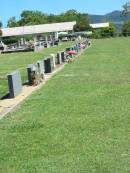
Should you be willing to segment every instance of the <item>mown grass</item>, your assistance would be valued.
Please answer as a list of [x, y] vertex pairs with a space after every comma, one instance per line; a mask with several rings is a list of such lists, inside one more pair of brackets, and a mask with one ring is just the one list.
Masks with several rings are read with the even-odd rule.
[[130, 98], [130, 49], [129, 51], [130, 40], [126, 38], [117, 38], [115, 39], [94, 40], [91, 48], [87, 50], [74, 62], [67, 65], [61, 72], [56, 75], [41, 89], [28, 98], [23, 105], [7, 117], [0, 121], [0, 173], [52, 173], [84, 173], [126, 173], [130, 172]]
[[27, 71], [26, 69], [28, 64], [35, 63], [36, 63], [36, 61], [44, 58], [51, 53], [56, 53], [61, 50], [62, 50], [68, 46], [73, 44], [73, 42], [69, 42], [65, 43], [62, 43], [61, 45], [45, 49], [41, 50], [43, 51], [35, 52], [36, 53], [32, 52], [17, 53], [7, 54], [0, 54], [0, 98], [6, 94], [8, 93], [7, 75], [13, 71], [18, 70], [21, 72], [22, 78], [23, 83], [27, 81]]

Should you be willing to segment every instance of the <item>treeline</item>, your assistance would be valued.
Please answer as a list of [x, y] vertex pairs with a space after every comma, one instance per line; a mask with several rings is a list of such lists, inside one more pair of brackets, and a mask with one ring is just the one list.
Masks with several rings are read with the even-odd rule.
[[76, 21], [77, 23], [74, 28], [74, 31], [83, 31], [90, 30], [90, 26], [89, 25], [90, 21], [89, 16], [87, 13], [83, 13], [77, 12], [78, 11], [71, 9], [73, 10], [68, 10], [67, 12], [59, 14], [60, 15], [48, 14], [50, 15], [41, 12], [39, 11], [29, 11], [27, 10], [22, 12], [20, 16], [20, 20], [16, 20], [16, 18], [15, 17], [11, 17], [8, 22], [7, 25], [9, 27], [16, 27], [21, 26], [36, 25], [41, 24], [56, 23], [61, 22]]

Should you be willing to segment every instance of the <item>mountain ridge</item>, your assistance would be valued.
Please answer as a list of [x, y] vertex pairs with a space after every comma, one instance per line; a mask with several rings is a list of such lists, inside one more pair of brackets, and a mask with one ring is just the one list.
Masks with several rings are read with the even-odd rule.
[[121, 11], [116, 10], [114, 11], [113, 11], [104, 15], [100, 15], [92, 14], [88, 15], [90, 16], [90, 19], [91, 23], [95, 23], [106, 22], [110, 22], [114, 23], [123, 24], [125, 21], [130, 20], [130, 15], [129, 15], [126, 17], [121, 15]]

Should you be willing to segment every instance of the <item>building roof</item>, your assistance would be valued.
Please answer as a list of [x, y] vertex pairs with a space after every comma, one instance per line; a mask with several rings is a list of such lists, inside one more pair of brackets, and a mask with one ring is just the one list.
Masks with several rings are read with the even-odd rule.
[[102, 28], [109, 27], [109, 23], [96, 23], [94, 24], [90, 24], [91, 27], [95, 29]]
[[73, 28], [76, 23], [76, 21], [72, 22], [64, 22], [60, 23], [46, 24], [39, 25], [27, 26], [17, 27], [9, 28], [5, 28], [1, 29], [2, 31], [2, 37], [18, 36], [27, 35], [39, 34], [53, 32], [65, 31], [69, 31], [73, 30]]

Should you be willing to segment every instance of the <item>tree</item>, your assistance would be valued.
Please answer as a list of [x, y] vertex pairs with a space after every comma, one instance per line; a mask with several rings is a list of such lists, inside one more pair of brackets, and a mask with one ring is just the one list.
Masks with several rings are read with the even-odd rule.
[[95, 38], [101, 38], [114, 37], [116, 33], [116, 29], [114, 25], [115, 24], [110, 23], [109, 27], [107, 27], [99, 29], [96, 29], [92, 32], [94, 33], [93, 36]]
[[130, 36], [130, 21], [128, 21], [124, 23], [122, 27], [122, 34], [125, 36]]
[[90, 30], [88, 31], [92, 30], [92, 29], [89, 24], [90, 24], [89, 18], [88, 14], [84, 13], [79, 13], [78, 12], [76, 21], [77, 23], [74, 27], [74, 31], [78, 32], [81, 31], [85, 31]]
[[43, 24], [48, 23], [47, 20], [47, 15], [46, 15], [39, 11], [30, 11], [26, 10], [22, 12], [21, 17], [21, 18], [18, 22], [20, 26], [28, 25], [32, 25]]
[[8, 22], [7, 26], [10, 27], [15, 27], [19, 26], [18, 22], [17, 22], [15, 17], [11, 17], [8, 21]]
[[104, 37], [114, 37], [116, 32], [116, 30], [115, 26], [111, 23], [110, 23], [109, 27], [103, 28], [101, 30], [101, 36]]
[[0, 20], [0, 28], [2, 28], [3, 24]]
[[123, 7], [122, 15], [124, 16], [128, 16], [130, 13], [130, 2], [125, 3], [122, 7]]

